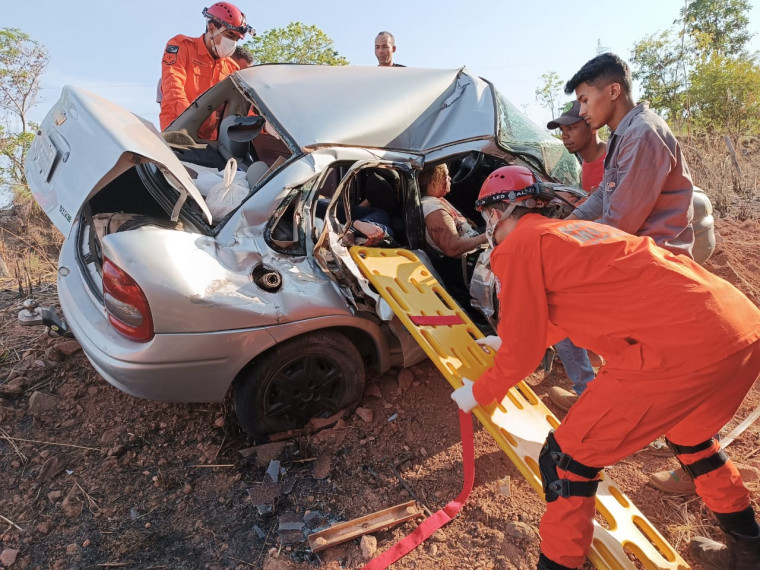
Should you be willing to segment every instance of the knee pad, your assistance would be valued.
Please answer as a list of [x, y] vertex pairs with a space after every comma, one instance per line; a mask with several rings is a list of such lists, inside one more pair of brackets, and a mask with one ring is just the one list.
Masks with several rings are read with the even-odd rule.
[[682, 460], [680, 456], [684, 454], [692, 454], [707, 450], [713, 446], [716, 438], [710, 438], [709, 440], [693, 446], [684, 446], [676, 444], [666, 439], [666, 443], [673, 452], [684, 470], [694, 479], [700, 476], [715, 470], [726, 464], [729, 459], [727, 455], [722, 449], [718, 452], [690, 464], [685, 464]]
[[599, 482], [598, 480], [586, 481], [571, 481], [567, 479], [559, 479], [558, 468], [588, 479], [595, 479], [602, 468], [590, 467], [576, 461], [567, 454], [563, 453], [555, 438], [553, 430], [550, 431], [539, 455], [539, 469], [541, 474], [543, 489], [547, 503], [553, 502], [560, 497], [566, 498], [571, 496], [592, 497], [596, 494]]

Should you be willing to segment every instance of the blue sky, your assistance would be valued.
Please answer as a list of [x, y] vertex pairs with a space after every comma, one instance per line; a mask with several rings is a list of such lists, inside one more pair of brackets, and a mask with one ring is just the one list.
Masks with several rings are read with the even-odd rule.
[[[552, 116], [535, 101], [534, 93], [542, 74], [555, 70], [564, 81], [596, 53], [598, 44], [629, 60], [633, 43], [648, 35], [669, 28], [678, 15], [683, 0], [639, 0], [635, 3], [608, 1], [588, 9], [588, 3], [548, 0], [514, 2], [510, 0], [482, 0], [474, 2], [447, 0], [413, 2], [393, 0], [374, 3], [324, 0], [320, 2], [297, 0], [270, 3], [244, 0], [235, 3], [247, 14], [249, 21], [260, 33], [296, 21], [319, 26], [333, 41], [336, 50], [354, 65], [376, 65], [373, 49], [376, 32], [387, 29], [396, 35], [397, 47], [395, 61], [411, 66], [453, 68], [464, 66], [493, 82], [516, 106], [523, 108], [530, 118], [543, 126]], [[52, 60], [43, 79], [42, 103], [33, 111], [32, 119], [39, 120], [60, 95], [62, 85], [73, 84], [88, 89], [158, 124], [158, 110], [154, 92], [160, 72], [160, 62], [166, 41], [175, 34], [200, 35], [204, 29], [203, 0], [164, 0], [90, 1], [28, 0], [20, 2], [3, 2], [1, 27], [18, 27], [48, 48]], [[750, 30], [760, 30], [760, 0], [755, 0], [750, 17]], [[754, 37], [752, 48], [760, 51], [760, 38]]]

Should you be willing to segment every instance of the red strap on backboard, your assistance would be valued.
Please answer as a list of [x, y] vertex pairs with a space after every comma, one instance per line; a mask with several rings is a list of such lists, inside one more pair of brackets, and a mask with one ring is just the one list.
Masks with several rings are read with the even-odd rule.
[[463, 488], [459, 495], [442, 509], [427, 518], [411, 533], [365, 565], [362, 570], [383, 570], [410, 552], [426, 540], [437, 530], [452, 520], [458, 513], [468, 498], [474, 483], [474, 441], [472, 419], [472, 415], [459, 410], [459, 418], [462, 443], [462, 458], [464, 477]]
[[464, 324], [464, 320], [460, 316], [455, 314], [456, 315], [434, 315], [430, 316], [420, 315], [410, 315], [409, 318], [416, 326], [432, 326], [455, 325]]

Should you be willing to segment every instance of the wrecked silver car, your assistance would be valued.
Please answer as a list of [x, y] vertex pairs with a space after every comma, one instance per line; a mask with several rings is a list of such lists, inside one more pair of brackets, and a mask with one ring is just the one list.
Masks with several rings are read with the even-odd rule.
[[[37, 201], [65, 236], [59, 262], [58, 293], [65, 320], [97, 371], [111, 384], [136, 397], [177, 402], [221, 402], [231, 390], [240, 424], [254, 438], [302, 426], [312, 417], [326, 416], [359, 402], [367, 372], [412, 365], [426, 356], [365, 280], [348, 254], [346, 240], [354, 210], [373, 184], [393, 198], [388, 215], [394, 246], [409, 249], [428, 262], [418, 176], [425, 166], [446, 163], [453, 177], [449, 200], [472, 220], [481, 221], [473, 206], [480, 184], [492, 170], [506, 163], [526, 164], [543, 180], [577, 184], [580, 166], [559, 141], [532, 124], [488, 83], [464, 70], [265, 65], [237, 72], [202, 95], [162, 134], [140, 117], [81, 89], [68, 86], [44, 120], [30, 150], [25, 171]], [[211, 140], [200, 139], [198, 132], [214, 131]], [[488, 307], [488, 298], [475, 304]]]

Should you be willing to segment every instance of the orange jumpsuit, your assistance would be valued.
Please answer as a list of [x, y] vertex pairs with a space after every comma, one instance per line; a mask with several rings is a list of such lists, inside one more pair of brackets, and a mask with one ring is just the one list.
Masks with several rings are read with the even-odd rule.
[[212, 56], [204, 42], [204, 36], [192, 37], [177, 35], [168, 41], [162, 60], [162, 75], [161, 84], [162, 96], [160, 116], [160, 126], [163, 131], [178, 116], [187, 109], [191, 102], [208, 89], [240, 68], [231, 58], [216, 59]]
[[[498, 332], [503, 342], [493, 366], [476, 381], [473, 392], [477, 401], [484, 405], [503, 398], [509, 388], [533, 372], [548, 346], [566, 337], [604, 357], [606, 363], [554, 434], [563, 452], [588, 467], [606, 467], [642, 448], [663, 434], [677, 445], [694, 446], [709, 439], [731, 419], [760, 372], [760, 312], [740, 291], [683, 255], [677, 256], [656, 246], [651, 238], [634, 236], [608, 226], [586, 221], [557, 221], [529, 213], [491, 254], [491, 266], [500, 283], [500, 316]], [[543, 554], [556, 563], [572, 568], [582, 565], [593, 535], [594, 498], [573, 496], [549, 502], [540, 527]], [[730, 459], [724, 466], [695, 479], [697, 491], [712, 511], [732, 514], [750, 506], [749, 495]], [[679, 458], [688, 465], [719, 450], [716, 443], [710, 450]], [[559, 469], [559, 477], [579, 481], [589, 480]]]

